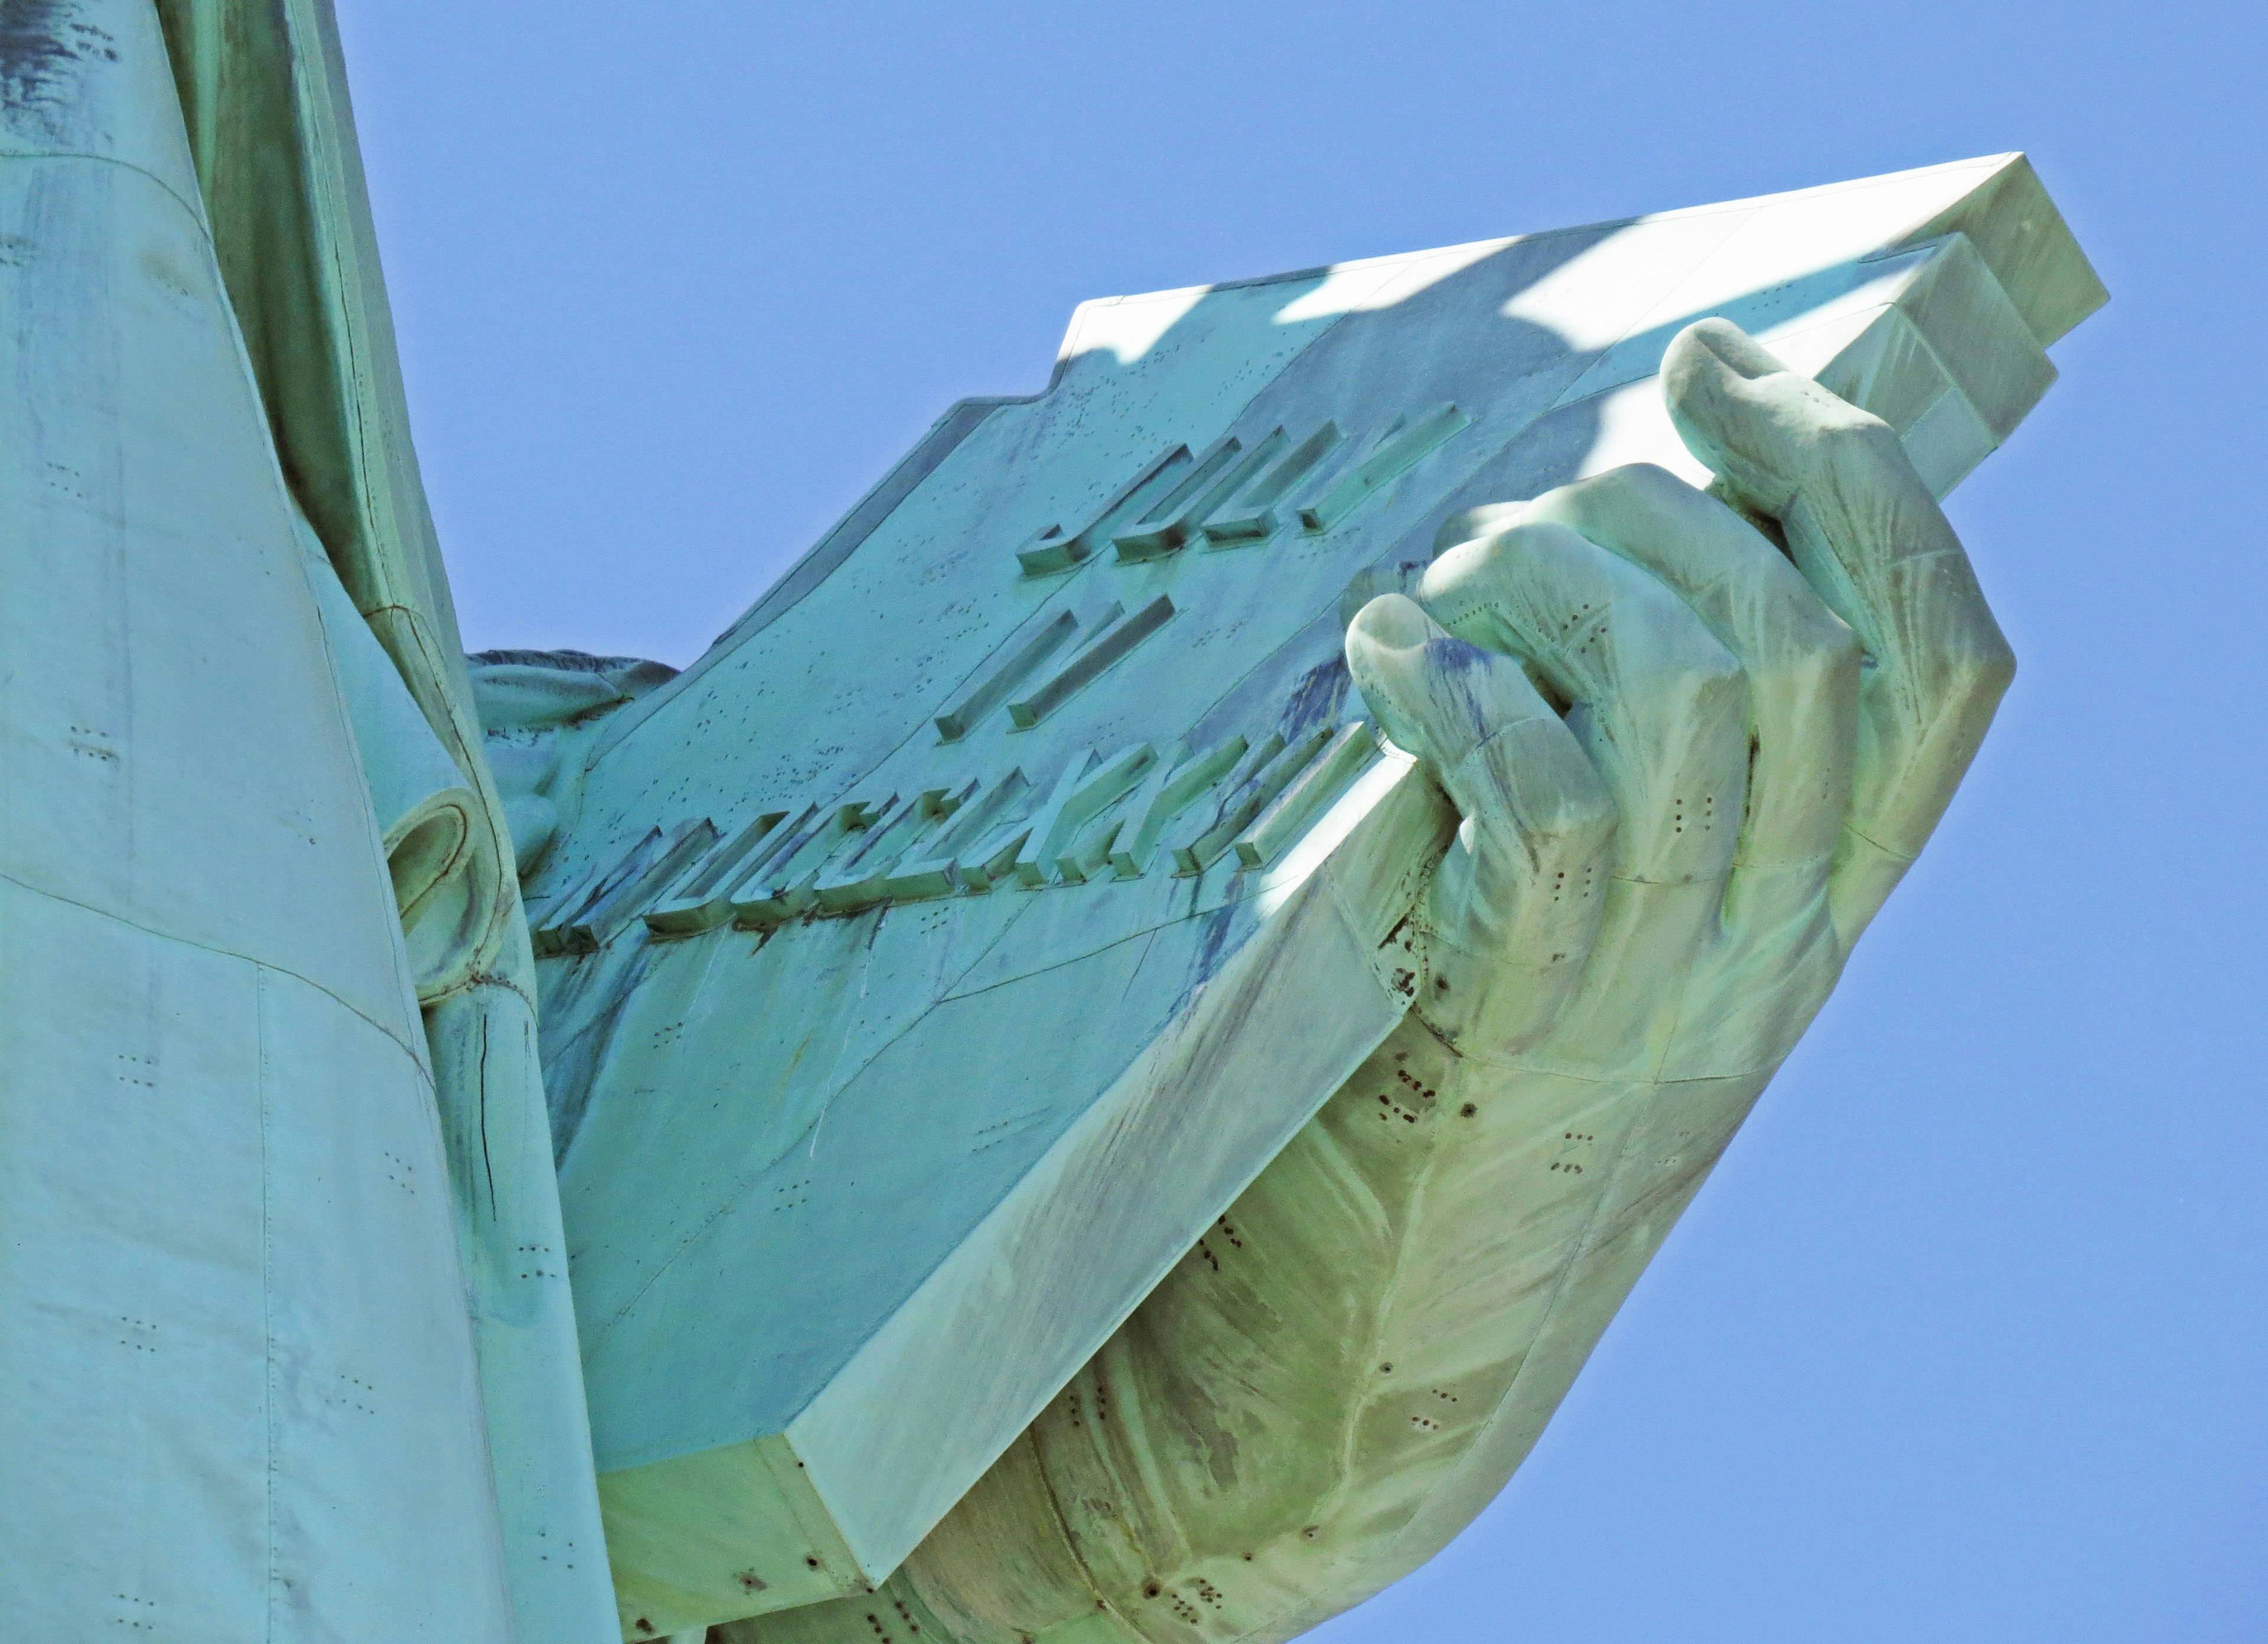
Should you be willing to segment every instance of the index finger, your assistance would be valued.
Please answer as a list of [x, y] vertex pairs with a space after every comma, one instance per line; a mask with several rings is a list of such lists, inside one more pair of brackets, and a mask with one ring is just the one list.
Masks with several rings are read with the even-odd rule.
[[1853, 800], [1831, 895], [1846, 942], [1874, 913], [1929, 837], [1975, 753], [2014, 673], [2014, 659], [1984, 599], [1965, 551], [1889, 426], [1785, 365], [1728, 321], [1705, 319], [1683, 331], [1666, 351], [1661, 375], [1673, 423], [1694, 455], [1714, 470], [1737, 505], [1780, 523], [1791, 557], [1826, 604], [1854, 630], [1865, 650]]

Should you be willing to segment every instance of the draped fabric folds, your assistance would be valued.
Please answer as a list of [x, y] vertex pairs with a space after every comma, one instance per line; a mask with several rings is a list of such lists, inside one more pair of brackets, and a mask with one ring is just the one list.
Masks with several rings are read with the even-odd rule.
[[609, 1644], [620, 1635], [604, 1552], [535, 1036], [534, 967], [503, 807], [487, 765], [449, 587], [411, 443], [406, 402], [330, 0], [157, 0], [211, 237], [288, 484], [357, 612], [399, 673], [426, 726], [477, 802], [457, 861], [440, 868], [452, 891], [403, 910], [450, 1163], [513, 1599], [522, 1644]]
[[[158, 0], [217, 258], [267, 409], [283, 470], [350, 596], [399, 670], [434, 734], [480, 798], [490, 860], [512, 861], [501, 806], [485, 765], [453, 606], [409, 436], [408, 413], [334, 18], [328, 0]], [[484, 895], [469, 902], [444, 969], [418, 978], [425, 1004], [482, 975], [501, 975], [533, 992], [516, 886], [507, 873], [482, 874]]]

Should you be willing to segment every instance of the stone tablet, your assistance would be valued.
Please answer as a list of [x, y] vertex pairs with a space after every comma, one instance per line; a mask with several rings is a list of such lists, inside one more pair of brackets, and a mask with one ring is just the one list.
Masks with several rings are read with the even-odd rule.
[[864, 1590], [890, 1572], [1404, 1014], [1414, 981], [1396, 939], [1456, 817], [1365, 719], [1341, 654], [1348, 601], [1403, 586], [1469, 512], [1636, 461], [1708, 482], [1670, 428], [1655, 375], [1668, 341], [1694, 319], [1720, 314], [1892, 428], [1940, 497], [2007, 437], [2054, 378], [2043, 349], [2102, 301], [2102, 290], [2022, 159], [1999, 157], [1748, 202], [1080, 306], [1045, 393], [957, 405], [871, 495], [684, 675], [556, 737], [556, 829], [526, 886], [543, 985], [543, 1045], [610, 1553], [631, 1636]]

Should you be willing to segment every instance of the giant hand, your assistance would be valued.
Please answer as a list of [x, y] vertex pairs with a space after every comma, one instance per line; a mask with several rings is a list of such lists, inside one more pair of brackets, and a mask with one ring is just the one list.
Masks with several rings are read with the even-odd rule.
[[1980, 741], [2014, 666], [1959, 543], [1889, 428], [1780, 365], [1730, 324], [1696, 324], [1670, 350], [1662, 373], [1678, 427], [1734, 506], [1648, 466], [1616, 469], [1512, 508], [1479, 511], [1491, 528], [1441, 555], [1410, 597], [1385, 595], [1361, 609], [1346, 641], [1351, 668], [1387, 733], [1435, 771], [1465, 822], [1432, 888], [1419, 1012], [1463, 1057], [1519, 1078], [1571, 1078], [1644, 1089], [1766, 1079], [1822, 1002], [1852, 944], [1925, 842]]
[[1421, 981], [1413, 1014], [1240, 1199], [879, 1595], [771, 1615], [725, 1631], [769, 1643], [910, 1636], [1020, 1644], [1035, 1638], [1285, 1639], [1369, 1595], [1430, 1556], [1489, 1501], [1526, 1453], [1628, 1288], [1830, 990], [1853, 942], [1926, 840], [1979, 742], [2014, 666], [1960, 545], [1891, 431], [1713, 320], [1683, 333], [1662, 368], [1675, 420], [1725, 500], [1646, 466], [1614, 470], [1524, 504], [1480, 511], [1411, 590], [1365, 605], [1347, 632], [1347, 660], [1374, 717], [1440, 783], [1464, 821], [1405, 940]]

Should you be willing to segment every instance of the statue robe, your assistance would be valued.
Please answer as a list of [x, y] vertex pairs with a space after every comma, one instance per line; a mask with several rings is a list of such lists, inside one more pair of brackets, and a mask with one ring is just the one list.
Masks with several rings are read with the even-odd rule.
[[69, 1638], [114, 1626], [192, 1640], [431, 1639], [591, 1643], [615, 1636], [534, 1038], [531, 967], [512, 864], [412, 449], [327, 0], [50, 0], [0, 16], [0, 345], [9, 363], [0, 461], [0, 1581], [11, 1631]]

